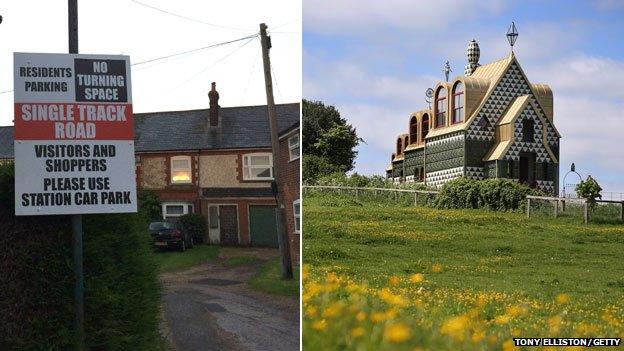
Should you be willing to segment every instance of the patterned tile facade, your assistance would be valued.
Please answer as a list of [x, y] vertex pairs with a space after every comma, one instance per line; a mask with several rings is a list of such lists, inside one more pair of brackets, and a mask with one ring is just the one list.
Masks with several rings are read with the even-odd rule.
[[441, 187], [445, 183], [453, 179], [461, 177], [464, 175], [464, 166], [458, 167], [430, 173], [426, 173], [426, 182], [428, 186], [437, 187]]

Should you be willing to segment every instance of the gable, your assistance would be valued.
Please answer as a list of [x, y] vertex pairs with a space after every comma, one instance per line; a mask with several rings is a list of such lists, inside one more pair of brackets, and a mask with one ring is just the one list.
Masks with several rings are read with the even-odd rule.
[[[545, 134], [544, 129], [548, 120], [540, 116], [540, 112], [534, 104], [528, 104], [512, 123], [513, 133], [513, 137], [509, 142], [506, 149], [501, 152], [496, 158], [511, 161], [518, 161], [520, 153], [525, 152], [531, 152], [536, 154], [536, 162], [542, 163], [546, 162], [559, 163], [545, 141]], [[530, 141], [524, 141], [523, 124], [525, 120], [529, 120], [533, 121], [533, 136]]]

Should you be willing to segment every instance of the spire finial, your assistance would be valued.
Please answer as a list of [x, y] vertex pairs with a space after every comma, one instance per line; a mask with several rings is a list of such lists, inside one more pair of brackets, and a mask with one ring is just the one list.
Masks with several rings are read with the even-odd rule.
[[518, 33], [514, 22], [512, 20], [512, 24], [510, 26], [506, 35], [507, 37], [507, 39], [511, 47], [511, 51], [513, 52], [513, 47], [515, 43], [518, 36]]
[[449, 61], [447, 60], [444, 65], [444, 67], [443, 71], [445, 75], [446, 80], [448, 83], [449, 77], [449, 73], [453, 71], [452, 70], [450, 66]]
[[464, 72], [466, 76], [470, 76], [475, 70], [479, 66], [480, 50], [479, 46], [475, 39], [472, 39], [469, 43], [466, 51], [467, 59], [467, 64]]

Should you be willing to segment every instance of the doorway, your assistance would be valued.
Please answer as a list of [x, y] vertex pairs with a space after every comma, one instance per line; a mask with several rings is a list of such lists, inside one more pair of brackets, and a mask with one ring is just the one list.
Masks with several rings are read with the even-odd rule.
[[211, 244], [232, 245], [239, 245], [238, 232], [238, 226], [237, 205], [208, 205], [208, 223], [209, 241]]
[[535, 153], [523, 153], [519, 155], [519, 181], [521, 184], [525, 184], [535, 188]]

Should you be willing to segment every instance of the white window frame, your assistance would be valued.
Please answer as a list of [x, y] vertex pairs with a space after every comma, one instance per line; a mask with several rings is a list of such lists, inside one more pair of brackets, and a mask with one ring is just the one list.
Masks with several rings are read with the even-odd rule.
[[[294, 232], [298, 234], [301, 232], [301, 212], [300, 199], [298, 199], [293, 202], [293, 207], [294, 227]], [[297, 214], [296, 207], [297, 206], [299, 206], [299, 214]], [[299, 228], [297, 228], [297, 218], [299, 221]]]
[[[289, 161], [293, 161], [300, 158], [301, 149], [300, 148], [300, 134], [296, 134], [288, 138], [289, 159]], [[290, 141], [297, 137], [297, 141], [295, 145], [292, 145]], [[299, 149], [299, 153], [298, 151], [293, 157], [293, 149], [296, 149], [294, 148]]]
[[[242, 160], [242, 164], [243, 180], [274, 180], [273, 157], [271, 153], [251, 153], [249, 154], [244, 154]], [[252, 166], [250, 161], [252, 156], [268, 156], [269, 162], [268, 169], [269, 167], [270, 177], [252, 177], [250, 172], [247, 171], [253, 168], [257, 169], [258, 168], [263, 168], [261, 169], [267, 168], [267, 165], [256, 165]]]
[[[192, 172], [192, 163], [191, 156], [173, 156], [170, 160], [170, 178], [171, 184], [192, 184], [193, 175]], [[188, 170], [189, 175], [190, 177], [189, 181], [174, 181], [173, 177], [174, 171], [186, 171]], [[178, 161], [176, 160], [187, 160], [188, 162], [188, 169], [175, 169], [173, 168], [174, 161]]]
[[[168, 217], [180, 217], [187, 214], [192, 213], [194, 213], [194, 204], [186, 202], [165, 202], [161, 204], [162, 210], [162, 215], [163, 219], [167, 218]], [[183, 210], [183, 214], [169, 214], [166, 212], [168, 206], [182, 206]], [[191, 210], [189, 212], [189, 206]]]

